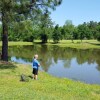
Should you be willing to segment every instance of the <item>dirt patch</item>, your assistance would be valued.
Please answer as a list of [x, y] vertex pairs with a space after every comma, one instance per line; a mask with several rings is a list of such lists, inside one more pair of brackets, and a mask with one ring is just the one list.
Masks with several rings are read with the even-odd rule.
[[0, 61], [0, 69], [11, 69], [16, 68], [16, 67], [13, 63], [4, 61]]

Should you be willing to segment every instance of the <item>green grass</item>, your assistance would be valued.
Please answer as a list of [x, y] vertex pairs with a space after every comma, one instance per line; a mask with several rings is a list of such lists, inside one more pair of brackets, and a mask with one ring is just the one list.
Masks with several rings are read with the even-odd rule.
[[[47, 45], [57, 45], [61, 47], [66, 47], [75, 48], [84, 49], [95, 48], [100, 49], [100, 42], [99, 42], [96, 40], [82, 40], [82, 43], [80, 40], [76, 40], [72, 41], [74, 42], [73, 44], [71, 40], [62, 40], [58, 42], [60, 43], [54, 44], [52, 40], [49, 41], [48, 39], [48, 43], [44, 44]], [[33, 43], [31, 42], [9, 42], [8, 44], [9, 46], [20, 45], [33, 45]], [[36, 40], [35, 39], [34, 44], [41, 44], [41, 40]], [[2, 45], [1, 41], [0, 43], [0, 47]]]
[[[20, 42], [8, 42], [9, 47], [10, 46], [23, 45], [33, 45], [33, 43], [31, 42], [22, 42], [18, 41]], [[2, 46], [2, 42], [0, 42], [0, 46]]]
[[[96, 40], [82, 40], [82, 43], [81, 40], [73, 40], [74, 43], [73, 44], [71, 40], [62, 40], [58, 42], [60, 43], [54, 44], [52, 40], [49, 40], [51, 41], [47, 41], [49, 42], [45, 44], [48, 45], [57, 45], [61, 47], [67, 47], [74, 48], [83, 49], [96, 48], [100, 49], [100, 42], [99, 42]], [[35, 43], [37, 43], [37, 44], [41, 42], [40, 40], [35, 40], [34, 44]]]
[[29, 82], [21, 82], [20, 79], [20, 75], [23, 74], [28, 75], [26, 76], [31, 76], [32, 69], [30, 65], [25, 65], [12, 63], [8, 63], [0, 62], [0, 100], [100, 100], [100, 86], [98, 85], [93, 85], [82, 83], [77, 81], [73, 81], [69, 79], [63, 78], [59, 78], [51, 76], [44, 72], [39, 71], [38, 80], [34, 80], [30, 78]]

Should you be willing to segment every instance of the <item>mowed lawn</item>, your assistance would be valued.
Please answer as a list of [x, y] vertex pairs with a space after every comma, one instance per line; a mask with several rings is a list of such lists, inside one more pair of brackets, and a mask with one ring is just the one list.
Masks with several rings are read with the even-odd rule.
[[[46, 42], [45, 45], [57, 45], [61, 47], [65, 47], [76, 48], [83, 49], [96, 48], [100, 49], [100, 42], [96, 40], [82, 40], [82, 43], [81, 40], [73, 40], [73, 42], [70, 40], [61, 40], [57, 43], [55, 44], [52, 40], [48, 40], [47, 44]], [[19, 42], [21, 41], [17, 42], [9, 42], [8, 44], [9, 46], [22, 45], [30, 45], [37, 44], [41, 44], [41, 40], [34, 40], [34, 42]], [[2, 42], [0, 42], [0, 46], [2, 46]], [[44, 44], [43, 44], [43, 45], [44, 45]]]
[[72, 40], [60, 40], [59, 43], [55, 44], [54, 44], [52, 40], [51, 40], [49, 41], [48, 41], [47, 45], [53, 45], [57, 45], [61, 47], [67, 47], [74, 48], [83, 49], [96, 48], [100, 49], [100, 42], [96, 40], [82, 40], [82, 43], [81, 40], [73, 40], [73, 43]]
[[[25, 65], [14, 63], [7, 63], [0, 61], [0, 100], [100, 100], [100, 85], [86, 84], [81, 82], [75, 81], [73, 81], [69, 79], [65, 78], [60, 78], [54, 77], [50, 75], [45, 72], [39, 71], [38, 80], [34, 80], [30, 78], [32, 70], [31, 65]], [[21, 74], [25, 74], [28, 78], [29, 76], [29, 82], [24, 82], [20, 81], [20, 78]]]
[[[10, 42], [12, 41], [8, 42], [9, 47], [10, 46], [21, 45], [33, 45], [33, 43], [31, 42], [19, 42], [21, 41], [17, 42]], [[0, 40], [0, 46], [2, 46], [2, 42]]]

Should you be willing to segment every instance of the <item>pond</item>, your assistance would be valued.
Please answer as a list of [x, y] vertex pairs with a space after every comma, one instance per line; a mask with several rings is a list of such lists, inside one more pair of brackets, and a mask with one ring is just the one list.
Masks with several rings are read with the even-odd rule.
[[39, 45], [35, 45], [31, 46], [19, 46], [9, 47], [9, 58], [11, 61], [15, 61], [15, 62], [27, 64], [32, 64], [32, 59], [35, 53], [39, 55], [40, 62], [42, 66], [40, 69], [54, 76], [59, 77], [72, 79], [77, 81], [81, 81], [86, 83], [95, 84], [100, 84], [100, 50], [98, 49], [88, 49], [84, 50], [80, 49], [74, 49], [63, 47], [54, 46]]

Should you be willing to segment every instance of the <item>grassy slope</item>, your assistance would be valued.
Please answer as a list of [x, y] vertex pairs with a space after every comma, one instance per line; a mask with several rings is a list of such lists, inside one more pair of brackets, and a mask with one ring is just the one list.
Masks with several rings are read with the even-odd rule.
[[100, 86], [98, 85], [92, 85], [86, 84], [79, 82], [74, 81], [67, 79], [64, 78], [64, 79], [53, 77], [44, 72], [39, 72], [39, 80], [36, 81], [31, 79], [30, 80], [29, 82], [21, 82], [20, 79], [20, 75], [23, 73], [28, 76], [32, 75], [31, 74], [31, 71], [32, 69], [30, 65], [13, 64], [0, 64], [0, 100], [100, 100]]

